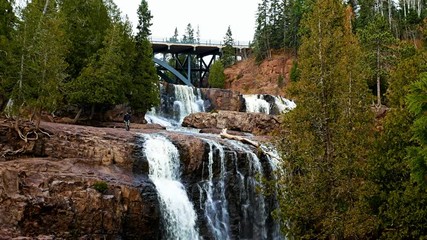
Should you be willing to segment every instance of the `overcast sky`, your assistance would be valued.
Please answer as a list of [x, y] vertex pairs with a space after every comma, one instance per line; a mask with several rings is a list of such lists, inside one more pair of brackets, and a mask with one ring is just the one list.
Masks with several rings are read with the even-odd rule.
[[[163, 39], [172, 37], [177, 27], [180, 40], [185, 32], [186, 28], [189, 22], [195, 31], [194, 36], [196, 37], [197, 26], [199, 27], [201, 40], [223, 41], [228, 27], [230, 25], [233, 38], [236, 42], [239, 41], [242, 45], [253, 40], [255, 25], [255, 16], [258, 4], [261, 0], [147, 0], [150, 11], [153, 16], [151, 29], [153, 39]], [[133, 24], [135, 29], [137, 22], [137, 9], [141, 0], [114, 0], [123, 13], [127, 15]]]

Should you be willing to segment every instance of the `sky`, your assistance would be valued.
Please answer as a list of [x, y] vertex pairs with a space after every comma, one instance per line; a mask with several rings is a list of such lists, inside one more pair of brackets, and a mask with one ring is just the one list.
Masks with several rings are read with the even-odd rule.
[[[153, 16], [151, 30], [153, 40], [168, 39], [174, 35], [175, 27], [178, 31], [179, 38], [180, 40], [185, 33], [186, 26], [190, 23], [194, 31], [194, 37], [196, 37], [197, 27], [199, 28], [201, 42], [209, 41], [216, 42], [223, 41], [229, 25], [230, 26], [233, 38], [236, 43], [246, 44], [253, 39], [255, 29], [256, 11], [261, 0], [147, 0], [148, 6]], [[137, 9], [141, 0], [113, 0], [124, 14], [128, 16], [135, 29], [137, 24]]]

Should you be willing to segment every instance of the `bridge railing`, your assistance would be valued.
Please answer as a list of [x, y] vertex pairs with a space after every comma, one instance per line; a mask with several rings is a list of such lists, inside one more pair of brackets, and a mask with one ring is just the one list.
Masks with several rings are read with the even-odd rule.
[[[206, 40], [204, 39], [196, 40], [193, 42], [183, 42], [179, 40], [175, 41], [171, 41], [171, 39], [169, 38], [160, 38], [150, 37], [150, 41], [153, 43], [177, 44], [190, 45], [195, 46], [193, 45], [200, 46], [216, 46], [220, 47], [224, 45], [225, 44], [221, 41], [213, 40]], [[250, 42], [246, 41], [241, 41], [243, 42], [237, 41], [238, 42], [235, 41], [233, 45], [234, 48], [250, 48]]]

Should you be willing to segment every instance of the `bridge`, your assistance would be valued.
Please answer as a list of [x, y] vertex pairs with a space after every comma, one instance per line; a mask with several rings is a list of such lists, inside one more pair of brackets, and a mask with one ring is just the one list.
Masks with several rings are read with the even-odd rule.
[[[220, 42], [211, 42], [211, 41], [191, 43], [184, 43], [175, 41], [159, 40], [151, 39], [154, 56], [153, 60], [156, 65], [158, 75], [167, 82], [177, 84], [185, 84], [189, 86], [206, 87], [207, 85], [207, 77], [211, 66], [222, 54], [222, 49], [225, 46]], [[249, 44], [241, 45], [238, 43], [233, 46], [235, 53], [235, 60], [246, 59], [250, 51]]]

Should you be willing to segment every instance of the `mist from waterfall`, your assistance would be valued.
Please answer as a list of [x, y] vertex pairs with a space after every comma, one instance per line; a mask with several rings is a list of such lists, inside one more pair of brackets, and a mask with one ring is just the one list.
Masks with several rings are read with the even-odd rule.
[[180, 181], [180, 161], [178, 149], [166, 137], [159, 135], [145, 135], [145, 141], [143, 145], [144, 153], [149, 163], [149, 176], [156, 187], [159, 196], [160, 208], [163, 218], [165, 232], [164, 239], [170, 239], [185, 240], [192, 239], [196, 240], [200, 238], [196, 225], [197, 216], [192, 204], [187, 195], [185, 188]]

